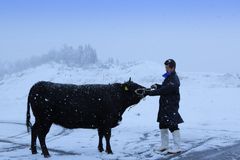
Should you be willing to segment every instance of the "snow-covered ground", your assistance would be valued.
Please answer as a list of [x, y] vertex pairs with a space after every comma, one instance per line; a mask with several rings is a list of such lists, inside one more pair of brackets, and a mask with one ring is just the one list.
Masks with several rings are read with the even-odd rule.
[[[26, 117], [26, 103], [28, 92], [31, 86], [38, 81], [43, 80], [64, 83], [82, 84], [99, 83], [110, 83], [127, 81], [131, 77], [136, 82], [147, 87], [155, 83], [161, 83], [163, 79], [161, 75], [164, 73], [164, 66], [152, 62], [144, 61], [118, 65], [94, 66], [83, 68], [68, 67], [60, 64], [47, 64], [18, 73], [6, 76], [0, 80], [0, 159], [43, 159], [42, 154], [32, 155], [29, 149], [30, 141], [30, 134], [27, 133], [25, 125]], [[226, 74], [208, 73], [192, 73], [177, 71], [182, 83], [180, 90], [181, 92], [180, 113], [186, 123], [180, 125], [182, 137], [182, 148], [187, 151], [183, 154], [226, 146], [234, 144], [240, 137], [240, 103], [239, 99], [240, 91], [240, 76], [227, 73]], [[112, 134], [111, 143], [114, 154], [99, 153], [97, 149], [98, 137], [96, 130], [79, 129], [71, 130], [65, 129], [59, 126], [53, 125], [47, 137], [47, 144], [51, 155], [51, 159], [83, 159], [87, 160], [112, 159], [128, 160], [145, 159], [158, 159], [165, 156], [152, 151], [160, 146], [160, 135], [157, 121], [156, 123], [158, 108], [158, 97], [146, 97], [145, 99], [124, 113], [123, 120], [120, 125], [112, 130]], [[33, 115], [31, 121], [35, 121]]]

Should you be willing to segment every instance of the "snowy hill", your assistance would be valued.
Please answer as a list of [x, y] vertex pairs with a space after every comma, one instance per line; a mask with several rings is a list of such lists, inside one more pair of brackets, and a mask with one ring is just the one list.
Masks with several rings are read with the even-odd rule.
[[[116, 65], [111, 64], [105, 65], [98, 65], [81, 68], [70, 67], [54, 63], [44, 65], [6, 76], [0, 80], [0, 124], [1, 128], [0, 135], [0, 159], [41, 159], [42, 155], [31, 155], [29, 149], [30, 139], [30, 135], [26, 133], [25, 121], [26, 109], [26, 103], [28, 92], [31, 86], [38, 81], [42, 80], [63, 83], [83, 84], [98, 83], [106, 84], [110, 83], [127, 81], [131, 77], [136, 82], [147, 87], [155, 83], [160, 83], [164, 80], [161, 75], [164, 74], [163, 65], [145, 61], [143, 62], [135, 62]], [[190, 151], [185, 153], [224, 146], [233, 144], [239, 137], [240, 127], [240, 103], [238, 100], [240, 93], [240, 75], [209, 73], [192, 73], [177, 71], [181, 81], [181, 95], [180, 112], [186, 123], [180, 125], [183, 141], [183, 148]], [[124, 113], [123, 120], [120, 126], [113, 129], [112, 137], [111, 141], [114, 154], [98, 153], [97, 148], [98, 138], [96, 130], [77, 129], [73, 130], [64, 129], [58, 126], [53, 126], [47, 138], [47, 144], [53, 159], [148, 159], [154, 159], [164, 157], [153, 152], [154, 149], [160, 146], [160, 138], [158, 124], [156, 121], [158, 109], [158, 97], [146, 97], [144, 100]], [[32, 115], [32, 121], [35, 121]]]

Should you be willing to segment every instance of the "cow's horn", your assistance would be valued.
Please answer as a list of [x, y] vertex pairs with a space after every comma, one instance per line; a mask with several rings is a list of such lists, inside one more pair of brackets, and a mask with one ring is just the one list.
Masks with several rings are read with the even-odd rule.
[[131, 82], [131, 76], [129, 79], [129, 82]]

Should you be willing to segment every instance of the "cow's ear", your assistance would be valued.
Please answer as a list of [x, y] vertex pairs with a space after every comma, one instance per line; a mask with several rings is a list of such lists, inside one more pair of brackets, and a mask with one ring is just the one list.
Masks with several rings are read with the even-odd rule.
[[131, 76], [129, 79], [129, 82], [131, 82]]
[[122, 90], [127, 91], [129, 91], [129, 87], [128, 87], [127, 83], [125, 83], [121, 84], [121, 86]]

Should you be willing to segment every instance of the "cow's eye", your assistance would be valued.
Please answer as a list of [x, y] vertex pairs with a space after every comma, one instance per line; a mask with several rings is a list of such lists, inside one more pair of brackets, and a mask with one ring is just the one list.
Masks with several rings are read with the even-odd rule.
[[129, 90], [127, 86], [125, 86], [124, 89], [126, 91], [128, 91]]

